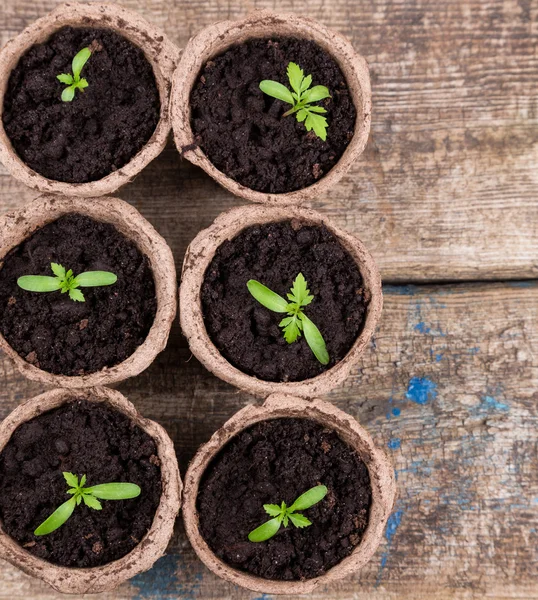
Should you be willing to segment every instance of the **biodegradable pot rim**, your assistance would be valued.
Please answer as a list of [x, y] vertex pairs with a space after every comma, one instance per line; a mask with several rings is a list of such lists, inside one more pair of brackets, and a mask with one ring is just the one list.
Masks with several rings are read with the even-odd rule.
[[0, 425], [0, 451], [4, 448], [16, 428], [26, 421], [60, 406], [75, 398], [83, 397], [92, 402], [103, 402], [127, 416], [152, 437], [156, 443], [161, 464], [162, 491], [161, 498], [150, 529], [136, 547], [124, 557], [99, 567], [87, 568], [71, 568], [59, 566], [32, 555], [5, 532], [0, 521], [0, 557], [30, 575], [41, 579], [60, 592], [74, 594], [94, 593], [111, 590], [124, 581], [150, 568], [164, 553], [172, 535], [175, 521], [181, 506], [182, 484], [173, 443], [164, 428], [152, 420], [144, 418], [128, 400], [118, 391], [100, 387], [81, 390], [53, 389], [37, 396], [18, 406]]
[[[284, 394], [273, 394], [261, 406], [249, 405], [240, 410], [219, 429], [213, 435], [207, 443], [201, 446], [188, 467], [184, 480], [183, 505], [183, 519], [189, 540], [198, 556], [210, 570], [225, 580], [257, 592], [273, 594], [309, 594], [320, 585], [336, 581], [362, 568], [372, 557], [382, 539], [383, 531], [393, 506], [395, 495], [394, 471], [385, 453], [376, 447], [369, 433], [351, 416], [327, 402], [318, 399], [308, 400]], [[360, 543], [351, 554], [321, 576], [303, 581], [281, 581], [264, 579], [234, 568], [218, 558], [209, 547], [199, 531], [199, 519], [196, 504], [200, 481], [207, 467], [218, 452], [239, 432], [258, 422], [282, 417], [312, 419], [336, 431], [343, 440], [359, 452], [369, 471], [372, 493], [372, 501], [368, 525]]]
[[177, 304], [177, 286], [175, 265], [172, 252], [165, 240], [137, 210], [126, 202], [117, 198], [107, 197], [85, 199], [50, 195], [43, 195], [21, 208], [0, 218], [0, 267], [6, 254], [46, 224], [54, 221], [63, 215], [76, 213], [88, 216], [96, 220], [114, 225], [122, 234], [135, 243], [138, 248], [149, 260], [154, 280], [157, 303], [157, 310], [153, 324], [144, 342], [124, 361], [112, 367], [106, 367], [94, 373], [78, 376], [56, 375], [30, 364], [15, 351], [0, 333], [0, 347], [14, 362], [21, 374], [29, 379], [54, 386], [68, 388], [79, 388], [116, 383], [137, 375], [147, 368], [166, 346], [172, 324], [176, 316]]
[[[341, 34], [326, 27], [314, 20], [291, 14], [261, 10], [238, 21], [222, 21], [207, 27], [190, 39], [184, 50], [173, 78], [171, 102], [172, 127], [177, 148], [180, 154], [192, 163], [200, 167], [222, 186], [234, 194], [250, 201], [275, 205], [300, 204], [331, 190], [365, 148], [371, 125], [371, 91], [368, 65], [365, 59], [355, 51], [350, 41]], [[190, 93], [202, 67], [206, 62], [232, 45], [240, 43], [252, 38], [274, 35], [308, 38], [316, 42], [335, 59], [344, 75], [357, 112], [354, 134], [343, 155], [328, 173], [314, 184], [296, 191], [278, 194], [255, 191], [240, 184], [215, 167], [201, 149], [194, 145], [194, 136], [190, 123]]]
[[[273, 393], [286, 393], [312, 398], [330, 391], [345, 380], [372, 336], [381, 313], [383, 300], [380, 275], [372, 257], [361, 241], [333, 224], [323, 215], [310, 209], [298, 207], [272, 207], [260, 205], [252, 205], [232, 208], [218, 216], [210, 227], [200, 232], [187, 248], [183, 265], [180, 290], [180, 320], [183, 333], [187, 339], [191, 351], [207, 369], [225, 381], [254, 395], [265, 397]], [[231, 364], [220, 352], [210, 338], [205, 326], [200, 293], [206, 270], [214, 256], [216, 250], [226, 240], [233, 239], [245, 228], [253, 225], [294, 219], [318, 225], [324, 224], [336, 237], [356, 262], [362, 277], [366, 291], [370, 293], [363, 329], [344, 358], [334, 366], [313, 378], [294, 382], [270, 382], [247, 374]]]
[[[180, 50], [160, 30], [137, 14], [115, 4], [99, 3], [86, 4], [70, 2], [58, 6], [45, 16], [34, 22], [6, 44], [0, 52], [0, 160], [14, 177], [28, 186], [43, 192], [85, 197], [93, 197], [111, 193], [130, 181], [164, 149], [171, 127], [169, 106], [172, 76], [179, 58]], [[123, 167], [98, 180], [85, 183], [68, 183], [49, 179], [33, 170], [17, 155], [4, 129], [2, 117], [5, 93], [11, 71], [30, 47], [47, 39], [56, 31], [67, 25], [112, 29], [142, 49], [154, 72], [161, 104], [159, 121], [152, 136], [139, 152]]]

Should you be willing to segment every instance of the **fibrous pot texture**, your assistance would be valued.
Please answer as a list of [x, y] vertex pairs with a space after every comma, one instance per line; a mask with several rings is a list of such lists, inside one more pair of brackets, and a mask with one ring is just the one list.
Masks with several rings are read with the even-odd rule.
[[[57, 193], [74, 196], [93, 197], [111, 193], [130, 181], [164, 149], [171, 127], [169, 105], [172, 76], [179, 58], [179, 49], [160, 31], [140, 16], [115, 4], [97, 3], [81, 4], [73, 2], [60, 5], [43, 18], [37, 20], [5, 45], [0, 54], [0, 159], [13, 176], [27, 185], [42, 192]], [[56, 32], [67, 26], [113, 30], [141, 49], [152, 67], [160, 98], [160, 115], [155, 131], [149, 140], [136, 155], [123, 166], [98, 180], [85, 183], [67, 183], [46, 178], [30, 168], [16, 153], [4, 128], [2, 118], [4, 99], [11, 73], [21, 58], [32, 46], [45, 42]]]
[[[395, 494], [394, 471], [384, 452], [377, 448], [367, 431], [352, 417], [323, 400], [307, 400], [285, 394], [274, 394], [269, 397], [261, 407], [249, 405], [238, 412], [217, 431], [207, 443], [200, 447], [186, 472], [183, 500], [183, 517], [188, 537], [200, 559], [217, 575], [233, 583], [257, 592], [272, 594], [309, 594], [318, 586], [334, 582], [359, 570], [370, 560], [382, 539], [383, 531], [393, 506]], [[351, 554], [320, 577], [302, 581], [279, 581], [260, 578], [234, 568], [217, 557], [210, 548], [200, 533], [197, 499], [201, 481], [207, 468], [225, 445], [235, 436], [252, 425], [267, 419], [287, 418], [311, 419], [338, 434], [340, 438], [355, 450], [367, 466], [371, 484], [371, 504], [368, 524], [361, 540]]]
[[[313, 20], [289, 14], [274, 13], [269, 11], [259, 11], [240, 21], [223, 21], [207, 27], [189, 41], [183, 53], [174, 77], [171, 103], [172, 123], [176, 145], [181, 155], [204, 170], [219, 183], [233, 193], [250, 201], [276, 205], [300, 204], [329, 191], [346, 172], [363, 151], [369, 135], [371, 115], [371, 94], [369, 72], [365, 59], [356, 52], [347, 38]], [[215, 167], [196, 142], [191, 125], [191, 114], [190, 97], [201, 70], [207, 62], [232, 47], [254, 38], [268, 38], [285, 37], [303, 38], [314, 41], [334, 58], [345, 77], [357, 114], [353, 136], [344, 153], [334, 167], [314, 184], [296, 191], [276, 194], [256, 191], [240, 184]]]
[[89, 388], [75, 391], [55, 389], [35, 397], [16, 408], [0, 425], [0, 451], [4, 448], [15, 430], [22, 424], [42, 414], [55, 409], [75, 399], [81, 398], [91, 402], [104, 403], [110, 408], [124, 414], [153, 438], [157, 448], [161, 471], [162, 495], [151, 528], [137, 546], [125, 557], [99, 567], [79, 569], [56, 566], [31, 554], [5, 533], [2, 523], [0, 523], [0, 557], [30, 575], [41, 579], [60, 592], [78, 595], [112, 590], [124, 581], [152, 567], [155, 561], [163, 555], [173, 532], [174, 524], [181, 505], [181, 494], [182, 486], [173, 443], [164, 429], [156, 423], [142, 417], [131, 403], [119, 392], [105, 388]]
[[4, 337], [0, 335], [0, 346], [15, 363], [20, 372], [30, 379], [51, 385], [70, 388], [78, 388], [115, 383], [136, 375], [146, 369], [166, 346], [171, 326], [176, 314], [177, 304], [177, 288], [175, 266], [172, 253], [166, 242], [140, 213], [126, 202], [115, 198], [101, 198], [81, 199], [50, 195], [44, 195], [22, 208], [0, 218], [0, 263], [9, 252], [29, 237], [37, 230], [65, 215], [78, 214], [90, 217], [97, 221], [112, 224], [118, 231], [135, 244], [140, 252], [148, 258], [154, 281], [157, 307], [154, 321], [145, 340], [127, 359], [112, 367], [106, 367], [93, 373], [78, 375], [62, 375], [50, 373], [27, 361], [12, 348]]

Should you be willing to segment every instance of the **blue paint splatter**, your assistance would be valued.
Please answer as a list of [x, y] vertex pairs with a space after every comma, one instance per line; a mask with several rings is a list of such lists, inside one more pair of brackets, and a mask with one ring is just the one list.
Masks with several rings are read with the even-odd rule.
[[401, 519], [403, 515], [403, 510], [399, 510], [390, 515], [387, 524], [386, 529], [385, 536], [388, 542], [391, 543], [394, 536], [398, 528], [401, 523]]
[[170, 554], [163, 557], [157, 561], [152, 569], [148, 571], [135, 576], [130, 582], [139, 591], [131, 600], [194, 600], [201, 582], [202, 577], [201, 573], [192, 573], [192, 569], [182, 562], [182, 556]]
[[431, 328], [427, 326], [426, 325], [423, 321], [422, 321], [415, 325], [414, 329], [419, 332], [424, 334], [428, 334], [431, 333]]
[[505, 412], [509, 410], [509, 406], [507, 404], [500, 402], [493, 397], [485, 395], [487, 396], [482, 397], [481, 401], [484, 406], [488, 409], [492, 410], [496, 410]]
[[414, 296], [419, 290], [418, 286], [410, 285], [399, 286], [395, 285], [383, 285], [383, 293], [386, 294], [401, 295]]
[[472, 347], [471, 349], [470, 347], [468, 351], [471, 356], [477, 355], [480, 350], [480, 347]]
[[517, 281], [507, 282], [510, 287], [519, 288], [532, 288], [536, 286], [536, 281], [534, 280], [530, 280], [528, 281]]
[[388, 447], [393, 450], [398, 449], [401, 447], [401, 440], [398, 438], [392, 438], [392, 439], [388, 441]]
[[441, 353], [435, 355], [435, 360], [436, 362], [440, 362], [442, 360], [443, 356], [443, 354]]
[[396, 416], [400, 416], [401, 412], [400, 408], [396, 407], [395, 406], [392, 410], [392, 415]]
[[406, 397], [410, 400], [421, 405], [425, 405], [428, 401], [437, 398], [437, 384], [427, 378], [412, 377], [407, 388]]
[[386, 528], [385, 535], [387, 542], [386, 550], [382, 553], [380, 568], [378, 575], [376, 579], [375, 588], [379, 585], [383, 571], [387, 563], [391, 544], [395, 534], [401, 522], [403, 514], [403, 510], [399, 510], [389, 516]]
[[264, 593], [260, 596], [252, 599], [253, 600], [272, 600], [272, 597]]

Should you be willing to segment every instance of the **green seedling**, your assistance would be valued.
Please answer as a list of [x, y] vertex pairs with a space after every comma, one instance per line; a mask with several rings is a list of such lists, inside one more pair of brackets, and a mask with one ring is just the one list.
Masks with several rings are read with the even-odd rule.
[[137, 485], [129, 483], [108, 483], [85, 488], [86, 479], [86, 475], [82, 475], [80, 482], [77, 476], [69, 472], [63, 472], [63, 475], [69, 488], [66, 493], [72, 495], [72, 497], [56, 509], [34, 532], [34, 536], [41, 536], [48, 535], [62, 526], [71, 516], [75, 508], [83, 502], [87, 506], [95, 510], [101, 510], [102, 506], [99, 499], [106, 500], [125, 500], [135, 498], [139, 496], [141, 492], [141, 488]]
[[55, 263], [51, 263], [51, 269], [55, 276], [34, 276], [32, 275], [19, 277], [17, 281], [18, 286], [27, 291], [38, 292], [50, 292], [60, 290], [62, 294], [68, 292], [71, 300], [79, 302], [85, 302], [85, 297], [78, 287], [96, 287], [112, 285], [117, 282], [117, 277], [114, 273], [103, 271], [89, 271], [78, 275], [74, 278], [72, 270], [67, 271], [62, 265]]
[[312, 522], [302, 514], [295, 512], [305, 510], [313, 506], [322, 500], [326, 495], [328, 491], [327, 487], [323, 485], [319, 485], [312, 488], [297, 498], [291, 506], [287, 507], [284, 501], [281, 505], [273, 504], [266, 504], [262, 506], [268, 514], [273, 518], [249, 533], [248, 538], [251, 542], [263, 542], [273, 537], [279, 530], [282, 524], [286, 528], [290, 521], [296, 528], [304, 528], [312, 525]]
[[68, 86], [63, 91], [61, 97], [62, 101], [67, 102], [71, 102], [75, 95], [77, 89], [83, 92], [85, 88], [89, 85], [86, 79], [80, 77], [81, 72], [91, 55], [91, 50], [87, 47], [78, 52], [73, 59], [72, 64], [72, 74], [63, 74], [57, 75], [57, 79]]
[[320, 115], [327, 113], [326, 109], [313, 103], [331, 96], [327, 87], [320, 85], [310, 88], [312, 81], [312, 75], [305, 76], [303, 71], [296, 63], [290, 62], [287, 68], [287, 74], [293, 92], [279, 82], [268, 80], [260, 81], [259, 88], [266, 94], [289, 104], [293, 107], [284, 113], [284, 117], [295, 113], [298, 122], [304, 122], [307, 131], [313, 130], [316, 135], [324, 141], [326, 140], [328, 124], [326, 118]]
[[291, 291], [287, 295], [289, 302], [256, 280], [248, 280], [247, 285], [250, 294], [263, 306], [274, 312], [289, 314], [278, 325], [283, 328], [284, 338], [290, 344], [296, 341], [301, 335], [301, 331], [303, 332], [307, 343], [319, 362], [324, 365], [329, 364], [329, 355], [327, 351], [325, 342], [318, 328], [303, 312], [303, 308], [312, 302], [314, 297], [307, 288], [307, 282], [300, 272], [295, 279]]

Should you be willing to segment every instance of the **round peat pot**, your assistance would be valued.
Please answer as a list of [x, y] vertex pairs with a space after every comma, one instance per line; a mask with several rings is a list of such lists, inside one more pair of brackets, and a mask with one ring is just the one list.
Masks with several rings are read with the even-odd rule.
[[[223, 21], [207, 27], [189, 41], [183, 53], [173, 79], [172, 102], [172, 124], [176, 145], [182, 156], [203, 169], [220, 184], [236, 195], [254, 202], [281, 205], [302, 203], [331, 190], [335, 184], [347, 171], [364, 149], [370, 131], [371, 95], [369, 72], [365, 59], [356, 52], [350, 42], [342, 35], [325, 27], [313, 20], [289, 14], [279, 14], [266, 11], [259, 11], [240, 21]], [[267, 193], [246, 187], [217, 168], [200, 147], [192, 128], [191, 94], [205, 65], [229, 49], [257, 38], [293, 38], [313, 41], [334, 60], [342, 73], [356, 112], [356, 119], [351, 139], [340, 158], [328, 172], [306, 187], [286, 193]], [[316, 165], [310, 165], [311, 169], [316, 170]]]
[[[0, 159], [12, 175], [28, 186], [44, 192], [86, 197], [94, 197], [113, 192], [128, 182], [161, 153], [166, 144], [170, 129], [169, 100], [172, 76], [179, 57], [179, 49], [160, 31], [138, 15], [115, 4], [95, 3], [86, 4], [71, 2], [57, 7], [48, 15], [37, 20], [16, 37], [7, 43], [0, 53]], [[113, 157], [111, 171], [106, 176], [81, 183], [71, 183], [55, 180], [42, 175], [28, 166], [16, 152], [6, 131], [3, 116], [5, 108], [5, 99], [11, 74], [24, 56], [33, 46], [44, 43], [65, 27], [109, 30], [122, 37], [141, 50], [153, 73], [160, 103], [160, 111], [156, 118], [156, 127], [146, 142], [136, 142], [139, 149], [130, 159]], [[50, 160], [62, 159], [60, 134], [56, 146], [47, 150]], [[34, 81], [33, 87], [38, 83], [45, 90], [59, 83], [53, 74], [44, 81]], [[84, 121], [84, 130], [79, 134], [84, 138], [86, 131], [93, 132], [93, 123]], [[38, 99], [42, 93], [33, 88], [29, 93]], [[108, 153], [110, 148], [103, 148], [100, 156]], [[82, 92], [76, 91], [74, 103]], [[63, 89], [59, 85], [57, 94]], [[117, 166], [113, 161], [121, 161]], [[121, 46], [122, 40], [116, 42]]]
[[[124, 426], [131, 429], [135, 424], [141, 431], [141, 435], [151, 438], [157, 451], [153, 461], [159, 465], [161, 478], [161, 493], [151, 525], [141, 540], [129, 553], [118, 559], [98, 567], [78, 568], [59, 566], [41, 558], [23, 547], [7, 534], [4, 522], [0, 523], [0, 558], [4, 559], [28, 574], [44, 581], [60, 592], [80, 595], [107, 591], [139, 573], [148, 570], [164, 553], [173, 532], [174, 524], [181, 505], [181, 482], [173, 443], [164, 429], [156, 423], [141, 416], [130, 402], [119, 392], [105, 388], [90, 388], [83, 390], [73, 391], [56, 389], [37, 396], [16, 408], [0, 425], [0, 453], [4, 450], [19, 427], [37, 417], [69, 405], [76, 400], [99, 406], [127, 417], [132, 424]], [[73, 519], [79, 510], [88, 510], [83, 507], [74, 509]], [[36, 546], [41, 538], [26, 547]], [[98, 518], [106, 518], [104, 509]], [[60, 475], [60, 485], [66, 485]], [[30, 442], [37, 442], [34, 435]]]
[[[371, 256], [360, 240], [332, 224], [326, 217], [314, 211], [298, 207], [271, 207], [255, 205], [234, 208], [220, 215], [208, 229], [201, 231], [188, 247], [184, 260], [180, 290], [180, 317], [182, 330], [188, 341], [191, 351], [206, 368], [225, 381], [254, 395], [265, 397], [273, 393], [286, 393], [312, 398], [328, 392], [342, 383], [358, 360], [374, 331], [382, 310], [382, 291], [379, 273]], [[290, 222], [292, 226], [323, 226], [349, 255], [349, 261], [360, 273], [364, 310], [362, 324], [357, 335], [344, 357], [329, 368], [310, 378], [296, 381], [269, 381], [246, 373], [235, 366], [222, 354], [210, 337], [205, 321], [202, 300], [202, 290], [208, 269], [222, 245], [235, 238], [245, 230], [253, 226], [285, 222]], [[245, 314], [245, 328], [249, 327], [249, 316]], [[261, 239], [260, 244], [268, 245], [267, 239]], [[309, 359], [313, 356], [308, 349]], [[354, 297], [359, 290], [353, 290]], [[253, 261], [250, 255], [247, 261]], [[295, 360], [290, 356], [287, 360]]]
[[[201, 446], [190, 464], [186, 474], [183, 498], [183, 517], [187, 534], [191, 543], [199, 557], [214, 573], [231, 582], [257, 592], [273, 594], [306, 594], [312, 592], [317, 586], [336, 581], [358, 570], [368, 562], [375, 552], [382, 538], [383, 531], [392, 508], [395, 496], [395, 484], [392, 466], [384, 453], [376, 447], [370, 435], [351, 416], [322, 400], [307, 400], [283, 394], [276, 394], [269, 397], [261, 407], [250, 405], [239, 411], [217, 431], [205, 445]], [[265, 579], [235, 568], [217, 557], [201, 534], [199, 507], [199, 494], [206, 481], [206, 472], [213, 464], [219, 454], [233, 438], [239, 445], [248, 436], [247, 444], [255, 445], [254, 434], [242, 433], [253, 425], [277, 419], [313, 420], [323, 431], [323, 435], [335, 433], [360, 460], [367, 468], [371, 491], [367, 521], [360, 540], [346, 557], [321, 575], [310, 579], [291, 581], [287, 580]], [[331, 500], [334, 496], [330, 486], [324, 510], [331, 510]], [[249, 543], [247, 539], [237, 551], [245, 555], [249, 555]], [[230, 456], [226, 456], [226, 470], [219, 472], [218, 477], [234, 471], [228, 469]], [[274, 459], [284, 465], [294, 464], [293, 470], [298, 468], [296, 464], [286, 462], [280, 455]], [[323, 452], [330, 452], [326, 442], [322, 442]], [[260, 457], [261, 448], [257, 455], [254, 448], [251, 455]], [[258, 487], [268, 485], [260, 481]], [[278, 475], [271, 469], [272, 477]], [[252, 511], [250, 504], [245, 510]], [[263, 441], [264, 449], [270, 452]], [[264, 561], [257, 559], [256, 564]], [[312, 440], [305, 439], [305, 444]]]
[[[68, 388], [78, 388], [115, 383], [137, 375], [147, 368], [165, 347], [177, 308], [177, 289], [175, 265], [172, 253], [166, 242], [135, 208], [117, 198], [101, 198], [81, 199], [50, 195], [43, 195], [24, 207], [0, 218], [0, 272], [7, 269], [8, 259], [24, 265], [23, 271], [13, 275], [13, 280], [21, 275], [54, 275], [49, 270], [49, 262], [55, 262], [55, 247], [63, 242], [62, 253], [73, 252], [73, 257], [82, 264], [99, 256], [107, 234], [107, 260], [118, 266], [124, 287], [118, 288], [126, 295], [121, 306], [111, 301], [118, 295], [113, 286], [100, 288], [104, 295], [87, 307], [99, 312], [86, 315], [82, 314], [88, 304], [71, 301], [68, 296], [57, 291], [39, 294], [22, 290], [14, 283], [13, 291], [25, 294], [19, 298], [24, 309], [19, 318], [31, 320], [33, 313], [39, 318], [41, 309], [31, 302], [51, 300], [44, 310], [49, 314], [52, 327], [41, 341], [39, 330], [49, 325], [49, 317], [39, 327], [32, 325], [21, 339], [17, 331], [11, 332], [22, 346], [16, 349], [0, 334], [0, 346], [13, 361], [24, 376], [43, 383]], [[56, 361], [67, 356], [67, 349], [86, 365], [92, 365], [88, 353], [104, 352], [101, 364], [107, 365], [94, 370], [89, 366], [78, 369], [73, 373], [56, 369]], [[43, 228], [56, 226], [63, 219], [85, 219], [82, 225], [70, 223], [71, 244], [49, 232], [41, 244], [36, 242], [35, 235], [43, 235]], [[57, 348], [47, 359], [54, 367], [43, 368], [40, 362], [40, 351], [45, 352], [50, 347]], [[130, 356], [124, 349], [114, 355], [109, 354], [109, 343], [119, 344], [127, 340]], [[16, 309], [16, 297], [7, 298], [3, 310]], [[51, 339], [68, 324], [71, 333], [64, 331], [60, 351], [58, 339]], [[38, 254], [43, 273], [32, 272]], [[134, 253], [135, 258], [130, 275], [125, 265]], [[132, 342], [130, 337], [135, 328], [142, 342]], [[29, 354], [24, 350], [25, 340], [31, 341], [32, 350]], [[88, 351], [80, 355], [80, 348], [85, 337]], [[110, 311], [122, 310], [121, 314], [101, 314], [110, 306]], [[146, 310], [146, 320], [140, 325], [142, 308]], [[91, 251], [83, 244], [90, 239], [93, 246]], [[98, 332], [105, 319], [108, 327]], [[117, 363], [109, 356], [122, 356]], [[128, 287], [134, 279], [139, 287]], [[98, 267], [83, 270], [112, 270]], [[95, 337], [85, 336], [91, 331], [96, 331]], [[4, 283], [4, 294], [11, 294]], [[147, 298], [151, 310], [144, 308]], [[132, 307], [136, 302], [138, 307], [135, 314]], [[91, 288], [84, 288], [87, 293], [93, 293]], [[23, 252], [23, 257], [12, 253]], [[94, 233], [93, 227], [101, 228]], [[9, 321], [13, 330], [12, 316]], [[143, 268], [142, 275], [136, 275]]]

